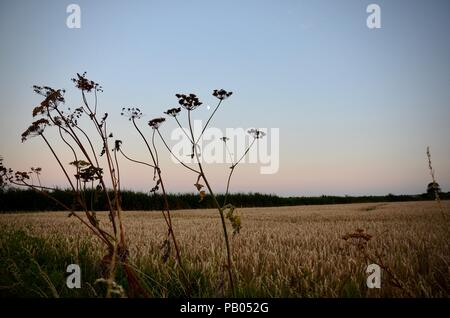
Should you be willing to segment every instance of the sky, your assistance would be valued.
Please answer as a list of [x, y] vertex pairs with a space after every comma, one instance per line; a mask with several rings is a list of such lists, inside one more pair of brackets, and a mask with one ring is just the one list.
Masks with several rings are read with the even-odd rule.
[[[31, 90], [34, 84], [66, 89], [66, 107], [78, 107], [82, 103], [80, 93], [70, 80], [77, 73], [87, 72], [88, 78], [100, 83], [105, 91], [99, 95], [99, 109], [109, 114], [108, 124], [115, 138], [122, 140], [127, 153], [137, 159], [149, 160], [147, 150], [128, 120], [120, 115], [122, 107], [139, 107], [145, 115], [139, 123], [149, 137], [152, 131], [145, 123], [177, 104], [176, 93], [196, 93], [204, 103], [192, 115], [205, 121], [211, 113], [216, 102], [210, 92], [221, 87], [234, 93], [223, 104], [210, 124], [217, 129], [257, 127], [279, 132], [278, 140], [268, 133], [267, 143], [276, 142], [272, 158], [278, 158], [279, 168], [275, 173], [261, 174], [260, 163], [243, 162], [236, 170], [231, 185], [231, 191], [274, 193], [280, 195], [371, 195], [424, 193], [430, 179], [425, 147], [430, 146], [437, 181], [445, 192], [450, 190], [450, 36], [450, 1], [363, 0], [265, 1], [60, 1], [6, 1], [0, 0], [0, 153], [6, 165], [20, 171], [39, 166], [43, 168], [41, 179], [47, 185], [65, 186], [64, 178], [54, 159], [42, 140], [35, 138], [22, 143], [20, 136], [32, 121], [31, 111], [42, 99]], [[194, 192], [195, 175], [172, 161], [158, 139], [164, 181], [169, 192]], [[154, 186], [152, 170], [120, 160], [123, 188], [147, 191]], [[206, 171], [216, 192], [224, 192], [229, 164], [205, 164]], [[381, 10], [381, 29], [368, 29], [366, 22], [369, 15], [365, 10], [370, 3], [377, 3]], [[68, 28], [66, 8], [71, 2], [80, 6], [81, 28]], [[46, 132], [65, 162], [72, 161], [66, 149], [57, 143], [56, 130]], [[177, 125], [169, 118], [159, 130], [168, 138]]]

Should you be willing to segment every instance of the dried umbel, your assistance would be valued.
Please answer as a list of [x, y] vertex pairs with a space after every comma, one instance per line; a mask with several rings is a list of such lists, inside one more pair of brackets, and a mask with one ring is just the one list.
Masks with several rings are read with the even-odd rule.
[[28, 127], [26, 131], [22, 133], [21, 138], [22, 136], [22, 142], [26, 141], [28, 139], [27, 138], [36, 136], [40, 135], [44, 132], [45, 128], [45, 127], [49, 125], [49, 121], [44, 118], [38, 119], [40, 120], [35, 121]]
[[178, 99], [179, 104], [185, 109], [190, 111], [195, 109], [201, 105], [202, 105], [202, 102], [200, 102], [198, 97], [194, 94], [176, 94], [176, 96]]
[[173, 108], [169, 109], [166, 111], [164, 113], [170, 116], [174, 117], [179, 116], [177, 115], [181, 112], [181, 108], [179, 107], [177, 108]]
[[234, 93], [232, 92], [227, 92], [226, 90], [222, 89], [217, 89], [213, 91], [212, 95], [219, 99], [219, 100], [223, 100], [229, 97]]
[[122, 110], [121, 115], [129, 118], [130, 121], [134, 119], [140, 119], [142, 116], [143, 115], [140, 109], [138, 108], [134, 108], [134, 107], [132, 108], [122, 108]]
[[266, 134], [266, 133], [257, 129], [252, 129], [248, 130], [248, 132], [252, 137], [256, 139], [260, 139], [264, 137]]
[[114, 143], [115, 147], [114, 145], [114, 151], [120, 151], [120, 149], [122, 142], [121, 140], [115, 140], [115, 145]]
[[160, 126], [165, 120], [165, 118], [161, 118], [163, 117], [159, 118], [156, 118], [149, 121], [148, 124], [152, 129], [158, 129]]
[[[79, 120], [82, 116], [84, 112], [83, 108], [81, 107], [77, 107], [79, 108], [76, 108], [69, 114], [65, 116], [64, 116], [66, 123], [72, 127], [74, 127], [78, 125], [78, 118]], [[69, 109], [70, 111], [70, 108]]]
[[46, 86], [39, 86], [33, 85], [33, 91], [38, 94], [46, 98], [37, 106], [33, 109], [32, 113], [33, 117], [40, 115], [46, 114], [50, 111], [57, 108], [61, 104], [65, 102], [64, 96], [65, 90], [61, 89], [56, 90], [50, 87]]
[[355, 247], [360, 251], [365, 251], [368, 243], [372, 238], [372, 235], [365, 233], [363, 229], [357, 229], [352, 233], [348, 233], [342, 236], [341, 238], [349, 244]]
[[76, 167], [78, 172], [79, 173], [75, 174], [75, 178], [80, 180], [83, 182], [90, 182], [95, 180], [99, 180], [102, 177], [103, 173], [103, 169], [98, 167], [93, 166], [89, 163], [85, 161], [81, 160], [77, 160], [70, 163], [72, 165]]
[[40, 174], [42, 172], [42, 168], [40, 167], [31, 167], [31, 171], [36, 174]]
[[355, 229], [357, 230], [353, 233], [348, 233], [343, 236], [342, 237], [343, 240], [347, 241], [351, 240], [355, 240], [359, 242], [367, 242], [371, 240], [372, 236], [371, 234], [365, 233], [363, 229]]
[[14, 174], [15, 183], [16, 182], [23, 182], [30, 179], [30, 174], [29, 172], [17, 171]]
[[86, 72], [84, 72], [81, 76], [78, 72], [77, 74], [77, 78], [74, 78], [70, 79], [75, 83], [76, 87], [85, 92], [90, 92], [93, 90], [98, 91], [102, 91], [102, 90], [101, 86], [97, 83], [93, 81], [86, 78]]

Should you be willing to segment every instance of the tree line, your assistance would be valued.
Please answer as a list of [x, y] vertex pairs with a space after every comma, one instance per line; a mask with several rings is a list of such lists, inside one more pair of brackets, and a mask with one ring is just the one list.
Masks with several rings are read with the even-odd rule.
[[[325, 195], [314, 197], [297, 196], [283, 197], [274, 194], [252, 193], [232, 193], [228, 195], [236, 207], [268, 207], [283, 206], [361, 203], [390, 202], [435, 200], [432, 192], [422, 194], [412, 195], [398, 195], [390, 194], [382, 196], [333, 196]], [[58, 211], [64, 209], [52, 200], [32, 190], [26, 190], [14, 188], [10, 188], [0, 191], [0, 212], [27, 211]], [[123, 210], [128, 211], [138, 210], [151, 211], [160, 211], [164, 204], [162, 195], [157, 194], [125, 190], [121, 192], [121, 201]], [[197, 193], [168, 193], [167, 198], [172, 210], [187, 209], [202, 209], [215, 207], [212, 197], [207, 195], [201, 199]], [[86, 190], [85, 195], [90, 209], [98, 211], [106, 210], [107, 206], [104, 196], [98, 195], [95, 190]], [[78, 210], [77, 204], [73, 199], [73, 194], [70, 190], [60, 189], [52, 191], [52, 196], [61, 202]], [[450, 199], [450, 193], [440, 192], [440, 199]], [[224, 194], [218, 194], [217, 198], [222, 201]]]

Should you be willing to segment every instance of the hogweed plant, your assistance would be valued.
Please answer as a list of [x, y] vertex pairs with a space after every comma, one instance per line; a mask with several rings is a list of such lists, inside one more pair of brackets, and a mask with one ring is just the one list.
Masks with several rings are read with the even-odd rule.
[[[193, 127], [192, 112], [203, 104], [195, 94], [176, 94], [180, 107], [176, 107], [168, 109], [163, 113], [173, 118], [191, 145], [191, 152], [187, 154], [194, 162], [194, 166], [190, 166], [174, 154], [160, 130], [160, 126], [167, 120], [163, 117], [154, 118], [147, 123], [151, 129], [151, 137], [147, 137], [135, 122], [142, 117], [142, 113], [139, 108], [123, 108], [121, 114], [127, 116], [141, 137], [150, 155], [151, 163], [147, 163], [135, 160], [124, 154], [125, 158], [136, 163], [143, 164], [153, 168], [155, 184], [151, 191], [154, 192], [161, 190], [164, 200], [164, 209], [167, 216], [166, 221], [168, 225], [170, 235], [171, 223], [169, 208], [167, 201], [166, 191], [162, 179], [157, 148], [155, 144], [155, 135], [158, 135], [164, 146], [176, 161], [196, 176], [194, 185], [199, 194], [201, 202], [206, 196], [205, 186], [212, 199], [214, 204], [218, 211], [220, 216], [223, 233], [226, 256], [226, 262], [225, 267], [228, 273], [231, 294], [235, 296], [235, 277], [233, 269], [233, 258], [231, 249], [229, 236], [226, 223], [226, 218], [230, 222], [233, 230], [233, 234], [237, 234], [241, 227], [241, 221], [234, 206], [227, 202], [232, 175], [238, 165], [247, 154], [256, 141], [265, 136], [265, 133], [257, 129], [252, 129], [247, 132], [254, 138], [240, 158], [235, 162], [231, 159], [232, 164], [230, 170], [227, 180], [224, 201], [220, 203], [215, 193], [207, 176], [202, 160], [200, 152], [201, 148], [199, 143], [214, 116], [225, 99], [231, 96], [232, 92], [225, 91], [224, 89], [213, 90], [212, 95], [218, 99], [218, 103], [209, 117], [200, 133], [196, 137]], [[183, 127], [179, 119], [178, 120], [183, 108], [186, 112], [187, 128]], [[227, 137], [220, 138], [225, 144], [228, 154], [232, 156], [226, 143], [228, 139]], [[179, 253], [175, 238], [172, 237], [177, 253]]]
[[[227, 137], [221, 138], [231, 159], [231, 163], [223, 202], [219, 203], [218, 199], [207, 176], [202, 160], [199, 143], [206, 129], [221, 105], [232, 93], [222, 89], [213, 91], [212, 95], [218, 99], [218, 103], [199, 135], [195, 136], [192, 124], [192, 112], [203, 104], [195, 94], [176, 94], [180, 107], [171, 108], [164, 113], [174, 119], [192, 146], [189, 156], [194, 162], [195, 166], [191, 167], [174, 154], [159, 129], [166, 120], [163, 116], [148, 121], [151, 132], [150, 136], [137, 124], [143, 115], [139, 108], [123, 108], [121, 115], [126, 116], [141, 138], [150, 158], [149, 162], [134, 159], [124, 151], [123, 140], [112, 140], [113, 136], [108, 127], [108, 113], [99, 114], [98, 109], [98, 94], [103, 91], [99, 84], [88, 79], [84, 72], [71, 80], [81, 92], [82, 105], [72, 110], [65, 107], [65, 90], [52, 88], [47, 86], [33, 86], [34, 92], [44, 97], [43, 101], [33, 109], [32, 115], [35, 120], [22, 134], [22, 143], [33, 137], [40, 138], [49, 150], [56, 161], [66, 181], [73, 198], [72, 204], [64, 203], [54, 195], [56, 188], [46, 186], [41, 183], [42, 168], [34, 167], [27, 171], [15, 171], [3, 165], [3, 158], [0, 157], [0, 190], [8, 184], [29, 188], [49, 198], [63, 209], [69, 212], [68, 216], [76, 218], [105, 246], [106, 254], [102, 259], [103, 275], [98, 281], [107, 285], [106, 296], [110, 297], [118, 291], [123, 296], [124, 290], [115, 280], [115, 274], [119, 265], [125, 272], [128, 285], [127, 292], [128, 296], [148, 296], [130, 260], [123, 221], [121, 203], [121, 182], [118, 155], [133, 163], [147, 166], [152, 169], [154, 184], [150, 192], [162, 194], [162, 214], [167, 227], [167, 236], [162, 245], [163, 254], [162, 258], [165, 263], [170, 256], [173, 245], [177, 262], [182, 274], [187, 296], [191, 293], [191, 285], [183, 264], [180, 248], [173, 227], [166, 187], [163, 179], [158, 150], [154, 139], [158, 137], [169, 152], [180, 164], [195, 175], [195, 186], [202, 202], [208, 191], [219, 213], [222, 227], [226, 254], [226, 268], [228, 275], [231, 294], [235, 295], [235, 276], [233, 268], [233, 260], [226, 220], [230, 222], [235, 236], [241, 228], [241, 221], [234, 206], [227, 201], [232, 177], [236, 168], [257, 141], [265, 136], [264, 132], [254, 128], [248, 131], [253, 140], [237, 160], [233, 161], [227, 142]], [[94, 207], [103, 195], [109, 220], [100, 220]], [[188, 129], [183, 128], [178, 118], [183, 108], [187, 113]], [[72, 159], [68, 162], [62, 162], [68, 152]], [[55, 135], [60, 144], [53, 142]], [[113, 188], [108, 189], [107, 184]]]
[[428, 166], [430, 174], [432, 181], [432, 186], [435, 198], [436, 203], [437, 202], [439, 210], [440, 210], [441, 214], [445, 221], [448, 221], [448, 217], [443, 208], [439, 194], [439, 187], [435, 177], [435, 172], [432, 165], [430, 147], [428, 146], [426, 151], [428, 162]]
[[[194, 185], [199, 193], [201, 201], [205, 197], [204, 185], [200, 183], [202, 179], [219, 213], [222, 226], [227, 260], [226, 269], [228, 273], [230, 288], [233, 296], [235, 294], [235, 290], [232, 254], [228, 232], [225, 219], [228, 219], [232, 226], [234, 234], [238, 233], [241, 227], [241, 222], [239, 217], [236, 213], [235, 208], [232, 204], [227, 203], [227, 199], [232, 175], [237, 166], [249, 151], [255, 141], [263, 137], [265, 133], [256, 129], [250, 129], [249, 134], [253, 136], [253, 141], [247, 148], [242, 155], [240, 159], [231, 165], [224, 198], [224, 201], [220, 204], [214, 192], [206, 174], [201, 158], [199, 142], [211, 121], [214, 116], [225, 99], [229, 98], [233, 93], [223, 89], [213, 90], [212, 95], [218, 99], [218, 102], [199, 135], [195, 136], [192, 123], [192, 112], [203, 104], [195, 94], [176, 94], [179, 105], [187, 111], [187, 119], [189, 130], [188, 134], [181, 125], [177, 117], [181, 110], [180, 108], [173, 108], [166, 111], [165, 113], [174, 117], [181, 130], [184, 131], [192, 146], [191, 158], [195, 159], [198, 169], [193, 169], [183, 164], [186, 167], [197, 174], [197, 178]], [[164, 144], [168, 145], [157, 127], [155, 128]], [[226, 145], [227, 137], [223, 137], [222, 140]], [[231, 155], [227, 146], [227, 153]], [[177, 161], [182, 162], [178, 158]]]
[[155, 131], [160, 124], [166, 120], [163, 118], [157, 118], [150, 121], [149, 124], [153, 129], [151, 140], [150, 143], [137, 122], [143, 115], [139, 108], [122, 108], [121, 116], [127, 116], [129, 120], [142, 139], [145, 145], [151, 160], [151, 164], [146, 162], [133, 159], [122, 150], [122, 140], [115, 140], [115, 153], [120, 152], [124, 158], [131, 162], [147, 166], [153, 169], [153, 180], [155, 184], [149, 192], [154, 193], [161, 189], [163, 202], [162, 214], [168, 229], [167, 238], [162, 245], [164, 262], [168, 260], [171, 250], [171, 246], [169, 238], [172, 240], [176, 255], [177, 260], [181, 270], [188, 293], [190, 290], [189, 286], [190, 286], [183, 264], [179, 247], [173, 228], [171, 215], [165, 186], [163, 181], [161, 169], [159, 163], [159, 157], [158, 150], [155, 144]]
[[414, 297], [410, 290], [406, 283], [401, 280], [396, 274], [394, 270], [389, 266], [385, 260], [387, 255], [382, 251], [376, 250], [372, 251], [369, 246], [370, 241], [373, 239], [373, 235], [369, 234], [362, 229], [358, 228], [353, 232], [347, 233], [340, 238], [345, 241], [349, 248], [355, 249], [357, 254], [362, 262], [372, 264], [377, 264], [387, 275], [388, 280], [386, 281], [394, 287], [399, 289], [409, 297]]
[[[2, 184], [7, 182], [13, 185], [28, 187], [48, 197], [61, 207], [69, 212], [69, 217], [74, 217], [90, 230], [106, 247], [106, 253], [101, 262], [106, 276], [98, 281], [107, 283], [106, 297], [111, 297], [117, 285], [114, 278], [117, 267], [121, 266], [126, 274], [129, 296], [148, 296], [129, 260], [129, 251], [127, 246], [121, 208], [119, 167], [117, 159], [117, 147], [110, 148], [109, 142], [113, 135], [109, 130], [107, 124], [108, 113], [98, 114], [98, 93], [103, 91], [100, 85], [86, 78], [86, 72], [71, 79], [76, 87], [80, 90], [83, 104], [73, 110], [64, 107], [65, 101], [64, 95], [65, 90], [52, 88], [47, 86], [34, 86], [33, 91], [45, 98], [32, 112], [33, 117], [37, 118], [22, 134], [22, 143], [33, 137], [39, 137], [48, 148], [55, 159], [67, 182], [73, 197], [72, 205], [67, 205], [56, 198], [53, 194], [55, 188], [43, 186], [40, 181], [41, 168], [31, 168], [31, 171], [17, 171], [1, 166], [1, 174]], [[104, 197], [109, 218], [109, 222], [100, 221], [94, 208], [94, 203], [100, 196]], [[61, 161], [66, 150], [72, 155], [72, 160], [69, 164]], [[59, 137], [60, 145], [54, 145], [47, 136], [51, 135]], [[88, 126], [83, 124], [85, 118], [94, 129], [94, 133], [88, 133]], [[112, 185], [112, 190], [107, 188], [107, 182]], [[80, 210], [85, 217], [79, 214]]]

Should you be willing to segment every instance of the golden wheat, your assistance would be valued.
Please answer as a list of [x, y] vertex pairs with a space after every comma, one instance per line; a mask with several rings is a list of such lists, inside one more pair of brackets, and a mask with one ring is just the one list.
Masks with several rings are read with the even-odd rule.
[[[439, 209], [434, 202], [406, 202], [402, 203], [362, 204], [239, 209], [243, 226], [240, 233], [231, 238], [235, 267], [242, 296], [246, 295], [245, 291], [254, 290], [251, 296], [292, 297], [327, 297], [350, 296], [373, 297], [403, 297], [409, 295], [382, 279], [382, 289], [367, 289], [365, 269], [368, 264], [358, 256], [357, 251], [351, 249], [341, 237], [360, 228], [374, 237], [368, 243], [368, 249], [382, 254], [383, 260], [407, 288], [410, 294], [419, 297], [448, 297], [450, 289], [450, 247], [448, 241], [448, 227], [443, 223]], [[191, 268], [199, 269], [218, 293], [206, 296], [221, 296], [225, 285], [223, 238], [220, 234], [220, 218], [214, 210], [183, 210], [173, 212], [173, 225], [177, 232], [182, 256]], [[167, 236], [164, 220], [160, 214], [148, 212], [125, 212], [124, 216], [131, 261], [138, 269], [150, 266], [164, 272], [171, 271], [161, 259], [161, 245]], [[7, 214], [0, 216], [0, 226], [7, 230], [22, 228], [34, 235], [45, 238], [56, 248], [62, 240], [76, 251], [80, 241], [91, 239], [88, 230], [63, 212]], [[100, 242], [93, 242], [92, 252], [101, 258], [103, 251]], [[107, 215], [99, 213], [101, 222], [107, 222]], [[449, 209], [449, 201], [442, 201], [444, 208]]]

